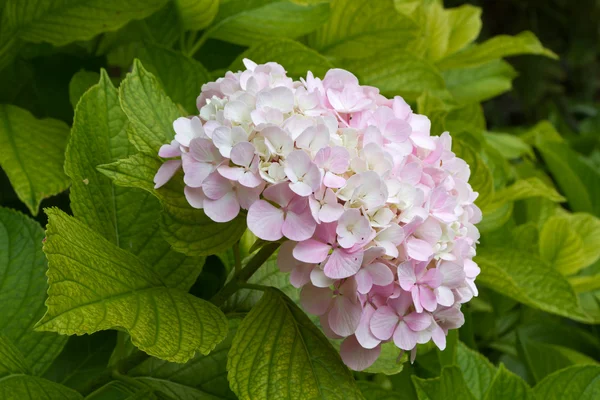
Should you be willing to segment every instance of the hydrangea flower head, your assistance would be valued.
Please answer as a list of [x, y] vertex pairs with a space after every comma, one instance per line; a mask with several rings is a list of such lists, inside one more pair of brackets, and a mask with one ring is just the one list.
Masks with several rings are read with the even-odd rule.
[[305, 79], [291, 80], [281, 65], [272, 62], [261, 65], [244, 59], [246, 70], [228, 74], [214, 82], [205, 84], [197, 101], [199, 115], [174, 121], [175, 139], [161, 147], [158, 155], [167, 159], [154, 177], [157, 189], [183, 167], [186, 197], [191, 206], [202, 209], [215, 222], [227, 222], [244, 213], [249, 229], [262, 240], [283, 242], [277, 258], [281, 271], [290, 272], [291, 283], [300, 289], [301, 302], [306, 311], [319, 316], [324, 333], [332, 338], [342, 338], [341, 357], [350, 368], [362, 371], [377, 360], [383, 343], [394, 342], [399, 352], [410, 351], [414, 360], [417, 345], [432, 341], [443, 351], [448, 330], [460, 327], [465, 322], [459, 306], [478, 294], [474, 281], [480, 270], [472, 260], [480, 234], [475, 226], [481, 219], [481, 212], [474, 203], [477, 196], [469, 184], [470, 167], [451, 151], [452, 140], [448, 132], [431, 137], [428, 117], [414, 113], [402, 97], [384, 98], [375, 87], [361, 86], [357, 78], [347, 70], [330, 69], [322, 80], [308, 73]]

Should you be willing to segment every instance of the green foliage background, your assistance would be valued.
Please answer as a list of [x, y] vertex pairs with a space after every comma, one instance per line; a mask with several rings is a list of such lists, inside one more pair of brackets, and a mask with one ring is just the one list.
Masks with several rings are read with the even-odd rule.
[[[600, 4], [594, 0], [497, 1], [379, 0], [0, 0], [0, 399], [524, 399], [600, 399], [600, 191], [599, 100]], [[279, 61], [295, 79], [310, 70], [320, 77], [331, 67], [346, 68], [388, 96], [402, 95], [417, 111], [432, 118], [432, 134], [451, 131], [454, 151], [471, 165], [471, 184], [480, 194], [477, 202], [484, 214], [476, 260], [481, 268], [479, 296], [463, 307], [466, 323], [458, 332], [450, 332], [446, 351], [421, 345], [413, 365], [386, 345], [378, 362], [364, 372], [350, 373], [338, 357], [339, 343], [326, 339], [318, 325], [297, 306], [298, 295], [271, 255], [277, 246], [258, 243], [246, 232], [243, 218], [219, 225], [185, 203], [180, 179], [154, 191], [152, 178], [160, 163], [155, 151], [172, 137], [172, 120], [196, 112], [195, 101], [202, 85], [242, 66], [244, 56], [258, 62]]]

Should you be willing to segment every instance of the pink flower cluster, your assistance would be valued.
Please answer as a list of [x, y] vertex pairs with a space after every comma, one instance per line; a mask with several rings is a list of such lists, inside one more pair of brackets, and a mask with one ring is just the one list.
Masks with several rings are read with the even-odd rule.
[[155, 176], [156, 188], [164, 184], [183, 166], [186, 199], [216, 222], [230, 221], [247, 209], [247, 227], [258, 237], [269, 242], [285, 239], [277, 257], [281, 271], [291, 272], [291, 284], [301, 289], [301, 303], [308, 312], [319, 316], [324, 333], [332, 338], [345, 338], [340, 348], [343, 361], [354, 370], [367, 369], [379, 356], [382, 344], [391, 341], [402, 351], [412, 351], [413, 358], [417, 344], [432, 341], [443, 350], [448, 330], [460, 327], [465, 322], [459, 306], [478, 294], [474, 281], [480, 270], [472, 260], [479, 235], [476, 225], [482, 214], [474, 202], [477, 196], [468, 183], [470, 167], [451, 151], [451, 135], [431, 136], [429, 118], [415, 113], [401, 97], [386, 99], [375, 87], [361, 86], [353, 73], [332, 68], [321, 81], [309, 71], [305, 80], [293, 81], [279, 63], [258, 64], [244, 59], [246, 69], [204, 85], [198, 100], [199, 115], [174, 121], [175, 139], [160, 149], [159, 156], [169, 158]]

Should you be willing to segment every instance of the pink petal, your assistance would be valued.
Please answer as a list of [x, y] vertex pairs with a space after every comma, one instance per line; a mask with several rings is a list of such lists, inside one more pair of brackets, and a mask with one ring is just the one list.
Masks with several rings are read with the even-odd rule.
[[438, 304], [449, 307], [453, 305], [455, 301], [455, 298], [453, 293], [451, 289], [445, 286], [439, 286], [439, 287], [435, 289], [436, 300]]
[[406, 244], [407, 252], [408, 256], [415, 260], [422, 261], [428, 261], [433, 254], [433, 249], [431, 245], [427, 242], [423, 240], [412, 237], [407, 240]]
[[362, 294], [368, 293], [371, 289], [373, 285], [373, 279], [369, 273], [366, 269], [362, 268], [356, 273], [355, 277], [357, 284], [357, 291]]
[[337, 221], [340, 218], [344, 211], [344, 208], [342, 204], [334, 203], [336, 204], [324, 204], [321, 208], [318, 215], [320, 220], [323, 222], [328, 223]]
[[302, 213], [298, 214], [291, 211], [288, 211], [283, 224], [282, 229], [283, 234], [289, 239], [297, 241], [303, 241], [311, 238], [315, 231], [317, 225], [312, 216], [308, 207], [305, 207], [305, 209]]
[[411, 288], [410, 292], [413, 302], [415, 309], [418, 313], [422, 313], [423, 311], [423, 307], [421, 303], [419, 287], [420, 286], [416, 285]]
[[355, 336], [348, 336], [342, 343], [340, 347], [340, 355], [344, 363], [351, 369], [357, 371], [361, 371], [369, 367], [376, 361], [380, 354], [381, 348], [379, 345], [371, 349], [366, 349], [360, 345]]
[[435, 324], [431, 333], [431, 338], [436, 345], [437, 345], [440, 350], [444, 350], [446, 347], [446, 335], [442, 329], [439, 325]]
[[423, 286], [419, 286], [419, 294], [420, 302], [423, 308], [428, 311], [433, 312], [437, 306], [437, 302], [436, 297], [433, 290]]
[[277, 257], [277, 264], [281, 272], [290, 272], [297, 266], [298, 262], [293, 255], [293, 251], [297, 243], [292, 241], [285, 241], [281, 246], [278, 252]]
[[328, 288], [322, 288], [316, 287], [310, 284], [306, 284], [302, 289], [300, 295], [300, 301], [303, 308], [310, 313], [316, 315], [322, 315], [327, 312], [332, 302], [333, 292]]
[[206, 178], [203, 183], [202, 188], [205, 195], [208, 199], [216, 200], [221, 198], [227, 194], [232, 192], [232, 185], [230, 181], [223, 177], [218, 173], [213, 173]]
[[313, 190], [307, 183], [303, 182], [297, 182], [293, 183], [290, 183], [289, 186], [292, 191], [300, 196], [306, 197], [312, 194]]
[[323, 270], [317, 267], [312, 269], [310, 273], [310, 280], [312, 284], [318, 287], [327, 287], [331, 286], [334, 282], [334, 280], [328, 277], [324, 274]]
[[[450, 288], [455, 288], [461, 286], [464, 282], [466, 277], [465, 270], [459, 265], [453, 262], [448, 261], [444, 261], [437, 267], [443, 277], [442, 284]], [[465, 261], [465, 265], [467, 264]]]
[[182, 164], [181, 160], [170, 160], [165, 162], [161, 165], [154, 178], [154, 182], [155, 184], [154, 188], [157, 189], [167, 183], [174, 175], [178, 171]]
[[241, 185], [235, 184], [234, 185], [236, 193], [240, 207], [246, 210], [250, 208], [252, 204], [258, 200], [262, 191], [265, 185], [261, 183], [261, 185], [253, 188], [249, 188]]
[[418, 279], [419, 283], [428, 285], [429, 287], [434, 288], [440, 286], [442, 282], [443, 276], [440, 271], [436, 268], [429, 268], [422, 277]]
[[321, 326], [324, 333], [328, 338], [335, 339], [341, 339], [342, 337], [335, 333], [331, 328], [329, 324], [329, 313], [327, 313], [319, 317], [319, 321]]
[[424, 330], [428, 328], [431, 324], [433, 320], [430, 314], [426, 313], [419, 313], [413, 312], [403, 317], [403, 321], [410, 327], [410, 329], [416, 332]]
[[211, 140], [202, 138], [194, 138], [190, 143], [190, 155], [197, 161], [210, 163], [215, 161], [219, 159], [220, 155], [218, 154], [218, 150], [214, 145]]
[[323, 270], [326, 276], [333, 279], [339, 279], [346, 278], [355, 274], [360, 268], [363, 256], [363, 252], [350, 253], [340, 248], [333, 251], [326, 263]]
[[170, 144], [166, 144], [161, 146], [159, 150], [158, 155], [163, 158], [167, 158], [178, 157], [181, 155], [181, 152], [179, 143], [175, 140], [173, 140]]
[[195, 187], [200, 187], [205, 179], [213, 172], [214, 166], [211, 164], [197, 161], [187, 153], [183, 153], [182, 156], [182, 162], [184, 173], [184, 181], [188, 186]]
[[292, 271], [290, 275], [290, 282], [294, 287], [299, 288], [305, 285], [311, 281], [311, 273], [314, 267], [310, 264], [303, 263], [296, 266]]
[[270, 186], [266, 189], [263, 194], [265, 198], [276, 203], [281, 206], [287, 206], [296, 195], [289, 187], [288, 182], [281, 182], [281, 183]]
[[406, 291], [410, 291], [416, 282], [416, 278], [414, 268], [410, 261], [407, 261], [400, 264], [397, 269], [398, 278], [400, 286]]
[[346, 183], [346, 179], [337, 175], [333, 174], [331, 171], [327, 171], [323, 179], [323, 183], [326, 187], [335, 189], [343, 187]]
[[369, 272], [369, 273], [372, 278], [374, 284], [381, 286], [387, 285], [393, 282], [394, 278], [394, 274], [393, 273], [388, 266], [382, 263], [377, 262], [369, 265], [364, 268]]
[[203, 193], [202, 188], [193, 188], [186, 185], [184, 189], [184, 194], [188, 202], [193, 208], [202, 209], [204, 201], [206, 198]]
[[229, 180], [236, 181], [240, 180], [244, 174], [245, 170], [243, 168], [239, 167], [232, 167], [228, 165], [222, 165], [217, 168], [217, 170], [221, 176]]
[[383, 340], [387, 340], [391, 338], [399, 321], [399, 318], [395, 310], [388, 306], [380, 306], [373, 314], [370, 321], [370, 329], [373, 335], [378, 339]]
[[247, 142], [240, 142], [234, 146], [232, 150], [230, 155], [231, 161], [237, 165], [245, 167], [249, 167], [255, 155], [255, 147], [251, 143]]
[[273, 241], [279, 240], [283, 237], [282, 228], [284, 221], [284, 215], [283, 211], [275, 207], [268, 202], [263, 200], [257, 200], [248, 210], [247, 220], [248, 228], [258, 237], [264, 240]]
[[409, 328], [407, 324], [401, 321], [397, 327], [395, 331], [393, 336], [393, 340], [396, 346], [401, 349], [406, 351], [410, 350], [416, 346], [418, 338], [417, 334]]
[[372, 334], [370, 327], [370, 322], [375, 310], [368, 302], [364, 307], [362, 313], [361, 319], [355, 333], [357, 341], [361, 344], [361, 346], [367, 349], [371, 349], [376, 347], [381, 341]]
[[293, 255], [296, 260], [309, 263], [319, 263], [325, 260], [327, 257], [332, 246], [313, 239], [309, 239], [304, 241], [297, 243], [293, 250]]
[[328, 315], [328, 320], [330, 328], [337, 334], [343, 337], [349, 336], [355, 332], [361, 319], [362, 310], [360, 305], [352, 302], [345, 296], [337, 296], [334, 300], [333, 305]]
[[233, 192], [229, 192], [219, 199], [217, 200], [213, 200], [206, 198], [203, 203], [204, 211], [209, 218], [216, 222], [227, 222], [233, 220], [239, 214], [240, 208], [239, 204], [235, 195]]

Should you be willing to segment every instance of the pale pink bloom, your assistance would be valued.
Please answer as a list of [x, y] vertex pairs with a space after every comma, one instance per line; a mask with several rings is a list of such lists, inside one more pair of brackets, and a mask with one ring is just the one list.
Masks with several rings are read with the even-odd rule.
[[189, 152], [182, 154], [182, 162], [184, 173], [184, 181], [188, 186], [195, 187], [200, 187], [205, 179], [225, 160], [214, 145], [211, 140], [203, 138], [195, 138], [190, 143]]
[[251, 118], [251, 114], [252, 109], [250, 105], [241, 100], [234, 100], [227, 103], [224, 108], [224, 118], [234, 123], [242, 125], [246, 125], [252, 122]]
[[452, 290], [457, 288], [464, 284], [466, 276], [463, 267], [450, 261], [441, 261], [437, 268], [442, 276], [441, 284], [434, 291], [438, 305], [449, 307], [455, 303], [455, 298]]
[[181, 167], [181, 160], [169, 160], [164, 163], [161, 166], [154, 177], [155, 189], [159, 188], [168, 182]]
[[358, 246], [347, 249], [339, 246], [336, 239], [336, 223], [322, 223], [317, 228], [313, 238], [299, 242], [294, 249], [293, 255], [297, 260], [309, 263], [319, 264], [323, 264], [323, 272], [325, 276], [331, 279], [341, 279], [349, 277], [357, 273], [360, 268], [363, 258], [364, 252], [362, 247]]
[[176, 133], [174, 139], [180, 144], [185, 147], [189, 147], [192, 140], [196, 138], [204, 138], [208, 139], [205, 133], [201, 122], [198, 117], [188, 118], [181, 117], [173, 122], [173, 128]]
[[202, 190], [204, 194], [203, 207], [204, 211], [209, 218], [216, 222], [227, 222], [232, 220], [239, 214], [240, 208], [249, 209], [258, 199], [264, 187], [263, 185], [253, 188], [248, 188], [223, 177], [218, 173], [213, 173], [202, 183]]
[[430, 150], [434, 150], [436, 146], [434, 141], [430, 135], [431, 121], [426, 116], [417, 114], [411, 114], [409, 121], [412, 131], [411, 135], [409, 137], [415, 146], [426, 149]]
[[419, 340], [419, 332], [426, 330], [431, 325], [432, 319], [430, 313], [424, 313], [410, 312], [410, 307], [412, 303], [410, 294], [404, 292], [398, 298], [389, 300], [388, 305], [380, 307], [376, 310], [371, 319], [370, 324], [371, 331], [375, 337], [381, 340], [388, 340], [392, 338], [396, 346], [403, 350], [410, 350], [414, 348]]
[[369, 220], [363, 215], [359, 209], [347, 209], [339, 219], [336, 230], [338, 237], [338, 242], [341, 247], [348, 249], [356, 245], [361, 246], [367, 243], [371, 239], [374, 232], [370, 225]]
[[231, 166], [224, 164], [219, 166], [217, 170], [222, 176], [232, 181], [237, 181], [243, 186], [250, 188], [254, 188], [260, 185], [263, 181], [260, 177], [258, 170], [259, 157], [255, 153], [255, 148], [250, 142], [242, 142], [235, 145], [235, 146], [230, 153], [231, 161], [235, 166]]
[[325, 171], [323, 179], [323, 184], [329, 188], [340, 188], [346, 183], [346, 179], [339, 175], [346, 173], [350, 163], [350, 156], [346, 148], [339, 146], [334, 147], [325, 147], [320, 149], [315, 156], [315, 162], [317, 166]]
[[288, 155], [285, 161], [285, 165], [284, 170], [287, 176], [290, 181], [289, 186], [292, 191], [301, 196], [305, 197], [310, 195], [321, 187], [321, 174], [318, 168], [311, 160], [307, 153], [301, 150], [295, 150]]
[[370, 349], [366, 348], [359, 343], [356, 336], [352, 335], [347, 337], [342, 343], [340, 347], [340, 355], [344, 363], [353, 370], [357, 371], [361, 371], [371, 366], [378, 358], [381, 352], [381, 348], [379, 345]]
[[478, 296], [478, 290], [475, 284], [475, 279], [479, 274], [481, 270], [480, 269], [475, 262], [470, 259], [464, 259], [464, 267], [465, 279], [464, 284], [454, 290], [457, 296], [457, 301], [460, 303], [465, 303], [471, 300], [473, 296]]
[[278, 251], [277, 262], [279, 269], [283, 272], [290, 272], [290, 282], [295, 288], [300, 288], [311, 281], [310, 276], [315, 264], [306, 263], [298, 260], [293, 256], [293, 250], [297, 243], [289, 240], [283, 243]]
[[238, 143], [247, 142], [248, 138], [248, 134], [246, 132], [242, 127], [238, 126], [231, 128], [226, 126], [222, 126], [215, 129], [212, 134], [212, 140], [214, 144], [219, 150], [219, 151], [223, 157], [230, 158], [230, 154], [233, 147]]
[[275, 155], [285, 157], [294, 150], [294, 145], [293, 141], [284, 130], [276, 126], [272, 125], [264, 128], [260, 133], [265, 139], [265, 144], [271, 153]]
[[370, 328], [370, 322], [372, 317], [376, 310], [369, 302], [365, 302], [363, 306], [362, 314], [360, 319], [359, 324], [355, 332], [356, 339], [362, 348], [371, 349], [378, 347], [381, 342], [381, 340], [374, 336]]
[[456, 304], [451, 307], [438, 307], [432, 314], [432, 324], [426, 329], [430, 332], [431, 338], [436, 345], [440, 350], [444, 350], [446, 346], [446, 336], [449, 329], [459, 329], [464, 323], [464, 316], [460, 310], [460, 305]]
[[388, 192], [386, 184], [376, 172], [372, 171], [369, 171], [351, 176], [346, 183], [337, 193], [337, 197], [342, 200], [346, 201], [346, 207], [363, 207], [369, 210], [378, 208], [384, 205], [388, 196]]
[[357, 157], [353, 158], [351, 162], [351, 168], [357, 173], [368, 171], [374, 171], [380, 176], [385, 176], [393, 167], [393, 158], [377, 144], [373, 143], [369, 143], [360, 150]]
[[357, 284], [357, 291], [362, 294], [366, 294], [370, 292], [373, 286], [373, 285], [384, 286], [391, 284], [394, 280], [394, 275], [391, 269], [385, 264], [377, 259], [385, 254], [385, 250], [380, 247], [371, 247], [365, 251], [361, 268], [355, 276]]
[[397, 270], [399, 283], [402, 289], [410, 293], [412, 297], [416, 311], [420, 313], [424, 310], [431, 311], [435, 310], [437, 306], [437, 302], [434, 289], [440, 286], [442, 279], [441, 273], [435, 268], [427, 269], [427, 262], [415, 263], [407, 261], [400, 264]]
[[309, 239], [313, 234], [317, 225], [311, 214], [307, 198], [296, 195], [289, 187], [288, 183], [283, 182], [269, 187], [263, 191], [263, 195], [266, 199], [280, 206], [276, 207], [266, 200], [259, 200], [253, 203], [249, 209], [247, 218], [248, 228], [258, 237], [264, 240], [275, 241], [280, 239], [284, 236], [292, 240], [299, 241]]
[[266, 108], [277, 110], [283, 114], [291, 112], [293, 110], [295, 101], [294, 94], [291, 89], [281, 86], [280, 87], [276, 87], [269, 90], [264, 90], [259, 93], [256, 98], [256, 106], [258, 110]]
[[342, 204], [338, 203], [335, 193], [330, 189], [323, 186], [311, 196], [309, 198], [309, 204], [313, 217], [317, 223], [325, 222], [326, 223], [337, 221], [344, 212], [344, 208]]
[[174, 139], [175, 140], [172, 140], [170, 144], [166, 144], [161, 146], [158, 153], [159, 157], [166, 158], [170, 158], [177, 157], [181, 156], [181, 147], [178, 141]]
[[340, 90], [328, 89], [326, 93], [329, 103], [336, 112], [343, 113], [351, 113], [366, 109], [372, 105], [373, 101], [367, 97], [359, 85], [346, 85]]
[[296, 142], [296, 146], [301, 149], [305, 150], [310, 153], [314, 157], [318, 151], [324, 148], [328, 145], [330, 141], [329, 132], [328, 127], [322, 124], [320, 124], [315, 126], [311, 126], [307, 128], [297, 137]]
[[398, 247], [403, 241], [405, 238], [404, 230], [398, 225], [394, 224], [378, 232], [373, 240], [376, 245], [381, 247], [385, 249], [385, 255], [392, 258], [397, 258], [399, 254]]

